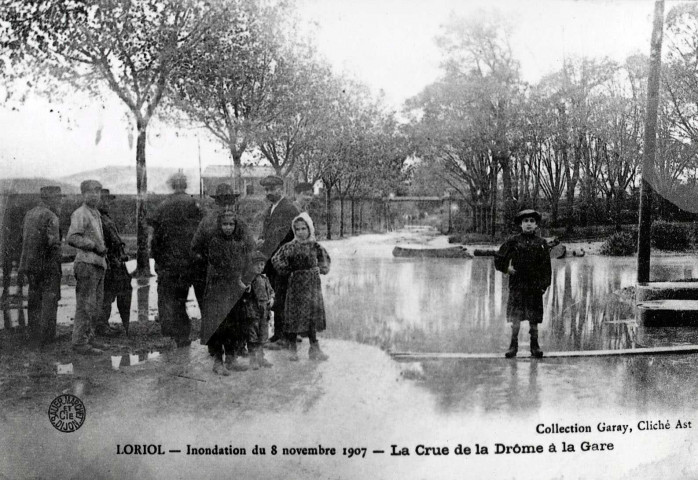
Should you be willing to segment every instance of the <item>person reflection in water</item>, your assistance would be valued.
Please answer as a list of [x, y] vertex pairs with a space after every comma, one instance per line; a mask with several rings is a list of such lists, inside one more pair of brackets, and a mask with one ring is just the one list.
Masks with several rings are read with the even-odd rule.
[[541, 219], [540, 213], [530, 208], [519, 212], [514, 219], [523, 232], [508, 239], [499, 249], [495, 256], [495, 268], [509, 277], [509, 295], [507, 307], [507, 321], [512, 324], [511, 343], [504, 357], [511, 358], [516, 356], [518, 348], [518, 337], [521, 321], [528, 320], [530, 329], [530, 345], [531, 355], [535, 358], [541, 358], [543, 354], [538, 341], [538, 325], [543, 320], [543, 295], [551, 282], [551, 266], [549, 250], [546, 241], [535, 233]]

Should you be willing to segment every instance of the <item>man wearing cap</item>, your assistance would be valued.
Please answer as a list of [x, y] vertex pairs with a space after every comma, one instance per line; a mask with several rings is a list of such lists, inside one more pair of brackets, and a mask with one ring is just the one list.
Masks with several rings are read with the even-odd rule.
[[102, 189], [100, 198], [99, 211], [101, 215], [105, 243], [107, 250], [106, 259], [108, 267], [105, 274], [103, 305], [95, 334], [110, 337], [120, 334], [120, 329], [109, 326], [109, 319], [111, 315], [112, 303], [116, 300], [118, 311], [127, 334], [130, 321], [130, 312], [132, 292], [131, 277], [125, 264], [128, 259], [124, 249], [125, 245], [120, 236], [116, 224], [109, 214], [109, 209], [115, 197], [108, 189]]
[[49, 343], [55, 339], [58, 301], [60, 297], [61, 263], [61, 240], [58, 215], [62, 198], [60, 186], [45, 186], [40, 189], [41, 203], [25, 215], [22, 231], [22, 249], [18, 271], [20, 275], [27, 275], [29, 287], [28, 296], [28, 321], [32, 341], [42, 345]]
[[[265, 189], [267, 199], [271, 204], [265, 214], [261, 236], [258, 240], [258, 248], [268, 259], [264, 272], [269, 279], [276, 294], [276, 302], [273, 307], [275, 332], [270, 342], [282, 342], [278, 345], [282, 347], [288, 345], [288, 340], [285, 336], [284, 325], [284, 309], [288, 278], [276, 272], [271, 262], [271, 258], [281, 246], [293, 239], [292, 221], [300, 212], [299, 208], [283, 195], [284, 180], [274, 174], [263, 179], [260, 183]], [[295, 342], [295, 333], [292, 338]]]
[[191, 344], [190, 336], [191, 322], [186, 310], [186, 303], [190, 289], [195, 278], [194, 269], [194, 260], [190, 248], [192, 239], [202, 216], [198, 202], [186, 193], [187, 181], [185, 174], [177, 173], [167, 180], [174, 192], [158, 206], [151, 221], [153, 228], [153, 236], [151, 246], [151, 252], [155, 262], [155, 268], [158, 278], [158, 308], [162, 334], [173, 338], [178, 347], [185, 347]]
[[307, 212], [308, 208], [314, 197], [313, 184], [306, 182], [302, 182], [297, 184], [294, 188], [295, 198], [294, 204], [300, 212]]
[[105, 256], [107, 252], [105, 243], [101, 216], [97, 208], [100, 201], [102, 185], [97, 180], [84, 180], [80, 186], [83, 199], [83, 204], [72, 213], [70, 226], [67, 237], [68, 244], [76, 248], [77, 252], [74, 263], [74, 272], [76, 280], [76, 311], [74, 321], [72, 340], [73, 349], [78, 353], [90, 355], [103, 353], [101, 349], [95, 348], [94, 331], [98, 324], [103, 298], [104, 278], [107, 265]]

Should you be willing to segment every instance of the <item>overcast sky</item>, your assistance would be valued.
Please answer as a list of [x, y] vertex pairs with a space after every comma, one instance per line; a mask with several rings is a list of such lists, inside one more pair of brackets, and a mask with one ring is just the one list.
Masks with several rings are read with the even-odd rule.
[[[512, 44], [516, 58], [521, 61], [523, 79], [534, 82], [544, 75], [560, 68], [564, 58], [573, 56], [608, 57], [621, 60], [634, 52], [648, 54], [654, 1], [556, 0], [296, 0], [302, 20], [314, 23], [319, 50], [338, 71], [345, 72], [366, 83], [376, 92], [383, 91], [389, 104], [396, 108], [438, 77], [440, 57], [434, 42], [442, 24], [453, 14], [472, 16], [480, 9], [495, 7], [511, 18], [514, 29]], [[0, 166], [5, 177], [30, 176], [57, 177], [109, 165], [133, 165], [135, 161], [135, 145], [129, 149], [128, 131], [123, 108], [117, 100], [101, 105], [75, 106], [80, 102], [49, 103], [41, 99], [31, 99], [17, 110], [0, 109]], [[196, 168], [198, 161], [197, 130], [176, 130], [171, 127], [154, 124], [151, 128], [147, 152], [148, 165]], [[229, 162], [227, 150], [200, 131], [202, 164], [224, 164]], [[98, 129], [102, 133], [99, 143], [95, 142]]]

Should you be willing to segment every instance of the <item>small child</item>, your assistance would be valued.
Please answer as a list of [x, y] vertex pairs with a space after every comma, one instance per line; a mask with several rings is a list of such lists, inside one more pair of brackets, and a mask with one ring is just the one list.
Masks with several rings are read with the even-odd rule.
[[[272, 258], [274, 269], [280, 274], [289, 276], [284, 313], [286, 333], [292, 338], [299, 334], [308, 336], [310, 342], [309, 355], [310, 360], [324, 361], [329, 357], [320, 349], [316, 333], [325, 329], [326, 319], [321, 287], [320, 274], [328, 274], [330, 267], [330, 258], [326, 250], [316, 241], [313, 223], [309, 215], [303, 212], [292, 220], [294, 239], [282, 246]], [[288, 346], [291, 351], [290, 361], [298, 361], [296, 341], [291, 341]]]
[[509, 238], [500, 248], [495, 257], [495, 268], [509, 276], [509, 295], [507, 307], [507, 321], [512, 324], [512, 334], [510, 346], [505, 355], [506, 359], [516, 357], [518, 347], [518, 336], [521, 321], [528, 320], [530, 329], [530, 348], [532, 357], [541, 358], [543, 354], [538, 342], [538, 325], [543, 320], [543, 295], [551, 282], [551, 266], [549, 249], [546, 241], [536, 234], [536, 230], [541, 220], [540, 212], [530, 209], [519, 211], [514, 220], [521, 227], [522, 233]]
[[250, 257], [250, 270], [255, 276], [242, 297], [243, 306], [245, 314], [245, 320], [250, 367], [256, 371], [261, 367], [271, 368], [272, 364], [264, 358], [263, 346], [268, 340], [268, 328], [271, 308], [274, 304], [275, 296], [269, 280], [262, 272], [266, 264], [266, 257], [261, 251], [255, 251]]

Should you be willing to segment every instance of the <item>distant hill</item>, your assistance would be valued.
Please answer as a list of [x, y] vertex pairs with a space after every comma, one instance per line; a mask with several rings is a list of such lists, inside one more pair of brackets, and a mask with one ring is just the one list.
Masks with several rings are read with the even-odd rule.
[[9, 193], [32, 194], [37, 194], [42, 186], [60, 186], [63, 194], [71, 194], [80, 193], [79, 186], [74, 185], [73, 182], [61, 181], [39, 177], [31, 178], [10, 178], [0, 179], [0, 193]]
[[[80, 182], [87, 179], [94, 179], [99, 181], [114, 194], [136, 194], [136, 166], [108, 166], [99, 169], [87, 171], [63, 177], [59, 180], [74, 185], [79, 189]], [[167, 179], [179, 170], [178, 168], [160, 167], [147, 167], [147, 175], [148, 193], [170, 193], [171, 189], [167, 186]], [[188, 193], [198, 193], [198, 171], [194, 169], [185, 169], [184, 173], [189, 179]]]

